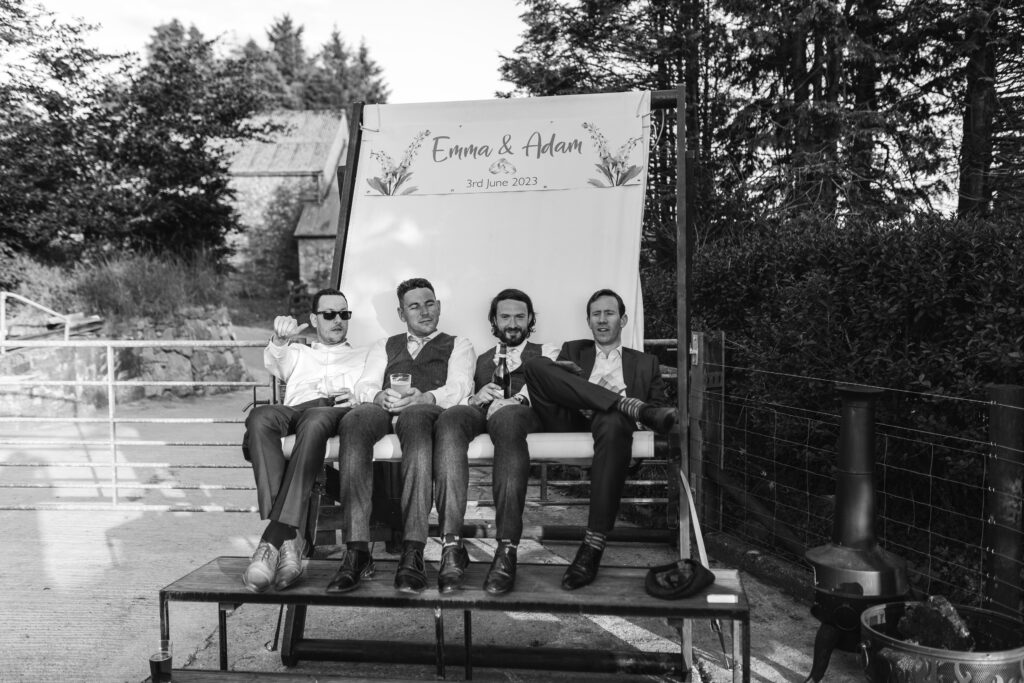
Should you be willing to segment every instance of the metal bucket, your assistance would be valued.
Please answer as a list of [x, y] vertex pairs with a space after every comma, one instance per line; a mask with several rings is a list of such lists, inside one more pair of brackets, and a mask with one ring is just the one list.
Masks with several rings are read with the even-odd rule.
[[893, 602], [868, 607], [861, 615], [861, 645], [868, 681], [879, 683], [1024, 683], [1024, 623], [996, 612], [964, 606], [955, 607], [967, 625], [976, 643], [975, 651], [970, 652], [926, 647], [902, 641], [897, 630], [898, 622], [912, 602]]

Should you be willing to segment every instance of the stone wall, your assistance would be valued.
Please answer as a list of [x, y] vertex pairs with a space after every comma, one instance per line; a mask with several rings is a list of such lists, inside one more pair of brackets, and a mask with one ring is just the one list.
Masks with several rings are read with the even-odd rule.
[[[122, 352], [118, 362], [118, 378], [129, 378], [144, 381], [248, 381], [252, 379], [245, 368], [239, 349], [230, 347], [170, 348], [117, 349]], [[229, 314], [225, 308], [201, 307], [181, 308], [175, 317], [161, 320], [146, 318], [130, 319], [117, 328], [117, 338], [123, 339], [210, 340], [235, 341]], [[147, 386], [134, 388], [132, 398], [149, 398], [163, 396], [184, 397], [232, 391], [232, 387], [202, 387], [182, 386], [172, 387]]]
[[[84, 415], [108, 404], [107, 387], [20, 385], [5, 384], [4, 379], [27, 380], [105, 381], [107, 377], [106, 348], [27, 348], [9, 352], [0, 358], [0, 415]], [[239, 349], [234, 347], [176, 348], [114, 348], [115, 380], [166, 381], [250, 381], [251, 377], [245, 366]], [[202, 307], [187, 307], [172, 318], [156, 320], [149, 318], [129, 319], [111, 327], [105, 333], [94, 337], [129, 340], [235, 340], [226, 308]], [[115, 398], [118, 403], [156, 397], [183, 397], [232, 391], [232, 387], [154, 386], [117, 387]]]

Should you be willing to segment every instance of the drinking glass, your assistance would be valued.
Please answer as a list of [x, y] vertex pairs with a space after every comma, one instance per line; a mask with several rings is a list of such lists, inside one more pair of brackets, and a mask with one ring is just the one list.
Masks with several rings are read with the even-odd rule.
[[395, 373], [389, 375], [390, 386], [395, 391], [404, 396], [412, 393], [412, 378], [410, 373]]
[[170, 640], [161, 638], [158, 642], [158, 647], [157, 651], [150, 655], [149, 661], [151, 676], [152, 683], [167, 683], [172, 681], [172, 644]]

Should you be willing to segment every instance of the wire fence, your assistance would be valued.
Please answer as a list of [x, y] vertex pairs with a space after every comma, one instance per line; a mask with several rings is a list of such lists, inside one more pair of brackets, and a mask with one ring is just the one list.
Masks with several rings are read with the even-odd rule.
[[[904, 390], [898, 387], [877, 387], [885, 390], [876, 406], [874, 455], [876, 534], [880, 546], [906, 560], [912, 588], [920, 595], [943, 595], [958, 604], [1021, 610], [1022, 555], [1021, 551], [1022, 411], [1019, 399], [1006, 404], [997, 392], [984, 397], [958, 397]], [[834, 385], [843, 381], [790, 375], [759, 368], [722, 365], [717, 369], [727, 377], [722, 387], [701, 389], [713, 423], [701, 431], [703, 486], [708, 494], [720, 493], [712, 517], [716, 527], [765, 550], [805, 565], [804, 551], [833, 541], [838, 448], [840, 429], [840, 400]]]

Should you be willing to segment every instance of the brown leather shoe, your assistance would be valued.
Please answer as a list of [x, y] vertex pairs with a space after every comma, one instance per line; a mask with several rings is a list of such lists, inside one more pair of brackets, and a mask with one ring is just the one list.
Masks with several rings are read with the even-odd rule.
[[302, 576], [305, 570], [303, 559], [305, 552], [305, 539], [300, 536], [283, 542], [280, 551], [280, 559], [274, 583], [275, 590], [284, 590], [297, 582]]
[[484, 590], [491, 595], [499, 595], [509, 592], [514, 588], [517, 566], [517, 549], [506, 543], [500, 543], [497, 548], [484, 582]]
[[269, 542], [260, 541], [242, 578], [245, 587], [252, 592], [261, 593], [269, 589], [274, 583], [280, 559], [280, 551]]

